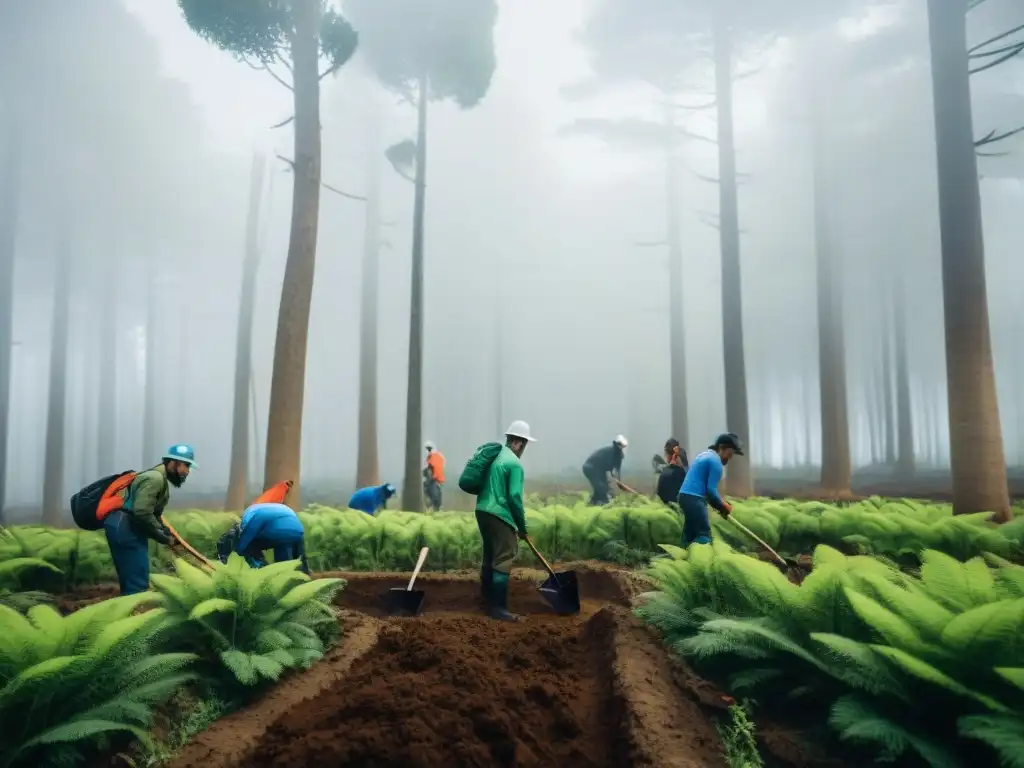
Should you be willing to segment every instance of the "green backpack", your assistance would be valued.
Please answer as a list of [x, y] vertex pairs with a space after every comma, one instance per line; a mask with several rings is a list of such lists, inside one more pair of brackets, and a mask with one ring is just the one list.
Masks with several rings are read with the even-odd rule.
[[459, 478], [458, 485], [461, 490], [468, 494], [476, 496], [481, 493], [486, 483], [491, 466], [503, 448], [502, 444], [496, 442], [486, 443], [479, 447], [468, 461]]

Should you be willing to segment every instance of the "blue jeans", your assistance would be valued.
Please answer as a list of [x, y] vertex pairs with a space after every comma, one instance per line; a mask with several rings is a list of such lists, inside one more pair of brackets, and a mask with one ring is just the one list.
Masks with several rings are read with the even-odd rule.
[[708, 505], [705, 499], [693, 495], [681, 494], [678, 499], [684, 518], [682, 546], [687, 548], [691, 543], [708, 544], [712, 539], [708, 510]]
[[263, 554], [265, 550], [272, 549], [274, 553], [274, 562], [279, 562], [291, 560], [301, 560], [300, 570], [308, 574], [309, 572], [308, 564], [304, 550], [304, 537], [300, 536], [296, 539], [285, 541], [273, 541], [266, 539], [257, 539], [242, 553], [251, 567], [259, 568], [266, 564]]
[[148, 539], [137, 534], [132, 528], [130, 516], [121, 509], [108, 514], [103, 523], [104, 530], [118, 577], [121, 595], [139, 594], [149, 589], [150, 564]]

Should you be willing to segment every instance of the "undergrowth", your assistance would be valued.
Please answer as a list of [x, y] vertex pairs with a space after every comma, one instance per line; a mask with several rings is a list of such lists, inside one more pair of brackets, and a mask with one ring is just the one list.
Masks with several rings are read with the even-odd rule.
[[757, 745], [756, 728], [751, 716], [751, 705], [749, 701], [733, 702], [728, 709], [729, 720], [716, 725], [725, 754], [725, 759], [730, 768], [765, 768]]

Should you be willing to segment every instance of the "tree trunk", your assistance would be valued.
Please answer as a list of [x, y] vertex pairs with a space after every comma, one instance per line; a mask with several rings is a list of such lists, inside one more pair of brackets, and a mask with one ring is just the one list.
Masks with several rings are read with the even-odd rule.
[[896, 425], [895, 408], [893, 388], [893, 336], [892, 307], [887, 295], [883, 294], [881, 298], [882, 334], [882, 371], [883, 417], [885, 452], [885, 464], [890, 467], [895, 467], [897, 460]]
[[[717, 130], [719, 170], [722, 310], [727, 427], [746, 441], [750, 441], [744, 352], [742, 286], [735, 149], [734, 138], [732, 64], [733, 60], [731, 32], [724, 11], [719, 11], [715, 16], [714, 44], [716, 91], [718, 122]], [[740, 458], [730, 464], [726, 483], [729, 494], [740, 497], [749, 497], [754, 493], [750, 463]]]
[[[98, 359], [99, 373], [98, 380], [97, 435], [96, 452], [99, 475], [103, 476], [125, 469], [116, 465], [117, 431], [117, 391], [118, 335], [119, 327], [117, 315], [119, 293], [99, 293], [99, 324]], [[106, 285], [116, 284], [122, 261], [120, 254], [111, 255], [104, 269], [107, 274]]]
[[910, 379], [907, 343], [906, 313], [901, 281], [893, 285], [890, 302], [892, 309], [896, 383], [896, 413], [897, 457], [896, 466], [899, 477], [907, 479], [911, 478], [915, 471], [914, 418]]
[[832, 224], [827, 207], [828, 194], [825, 164], [824, 127], [818, 99], [812, 105], [812, 149], [814, 216], [817, 276], [817, 300], [822, 457], [820, 482], [823, 490], [829, 494], [850, 493], [852, 473], [845, 358], [844, 307], [841, 283], [842, 265], [832, 239]]
[[974, 145], [966, 36], [967, 0], [928, 0], [940, 209], [940, 219], [951, 468], [954, 512], [960, 514], [984, 511], [993, 512], [996, 520], [1009, 521], [1011, 514], [990, 337], [978, 171]]
[[374, 135], [367, 168], [367, 193], [362, 271], [362, 290], [360, 312], [360, 348], [358, 448], [356, 480], [358, 488], [380, 485], [378, 442], [378, 408], [377, 404], [378, 350], [378, 315], [380, 232], [380, 152]]
[[419, 82], [416, 157], [412, 258], [412, 281], [409, 340], [405, 472], [401, 506], [407, 511], [422, 512], [424, 508], [421, 475], [423, 346], [424, 298], [424, 224], [426, 157], [428, 79], [424, 73]]
[[45, 447], [42, 520], [44, 525], [58, 527], [62, 524], [65, 504], [64, 491], [65, 456], [65, 433], [67, 390], [67, 362], [68, 352], [72, 259], [66, 212], [60, 224], [58, 250], [55, 266], [54, 292], [52, 318], [48, 410]]
[[148, 291], [145, 333], [145, 363], [142, 453], [142, 462], [139, 466], [152, 466], [160, 449], [157, 445], [156, 435], [157, 401], [156, 395], [157, 379], [157, 367], [156, 360], [158, 347], [156, 343], [156, 330], [159, 315], [158, 310], [159, 284], [158, 265], [155, 261], [146, 265], [148, 284]]
[[683, 288], [683, 254], [679, 218], [680, 202], [679, 197], [677, 160], [675, 154], [675, 126], [673, 116], [673, 106], [668, 106], [666, 115], [668, 142], [666, 149], [666, 220], [667, 230], [669, 290], [671, 426], [672, 434], [684, 448], [690, 448], [688, 417], [686, 351]]
[[21, 158], [19, 129], [12, 117], [8, 117], [8, 123], [0, 140], [0, 204], [0, 525], [5, 524], [6, 485], [10, 420], [10, 400], [12, 353], [14, 268], [17, 237], [18, 211], [21, 175]]
[[249, 413], [252, 360], [252, 341], [256, 283], [259, 259], [259, 231], [260, 209], [266, 160], [263, 154], [255, 153], [252, 162], [246, 232], [245, 254], [243, 259], [238, 324], [236, 332], [236, 364], [235, 369], [231, 456], [228, 485], [225, 502], [225, 511], [237, 511], [245, 509], [248, 486], [249, 444]]
[[297, 0], [293, 3], [295, 20], [294, 41], [292, 46], [295, 118], [292, 214], [289, 245], [280, 301], [270, 396], [264, 483], [265, 489], [286, 479], [295, 482], [286, 499], [292, 508], [299, 508], [301, 501], [300, 473], [301, 463], [301, 443], [309, 319], [315, 268], [321, 179], [321, 150], [319, 65], [319, 29], [321, 13], [319, 0]]

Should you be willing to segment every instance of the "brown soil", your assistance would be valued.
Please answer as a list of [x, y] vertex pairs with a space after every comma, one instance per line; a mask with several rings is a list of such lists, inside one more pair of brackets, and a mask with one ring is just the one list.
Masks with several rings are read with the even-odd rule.
[[64, 615], [68, 614], [87, 606], [117, 596], [120, 588], [115, 584], [102, 584], [98, 585], [78, 588], [72, 593], [57, 596], [53, 605]]
[[209, 729], [197, 735], [171, 764], [171, 768], [227, 768], [239, 765], [252, 748], [263, 736], [272, 723], [344, 677], [354, 661], [367, 652], [376, 643], [379, 623], [371, 618], [343, 614], [342, 621], [345, 631], [342, 641], [327, 652], [324, 658], [304, 673], [290, 677], [274, 687], [254, 705], [219, 720]]

